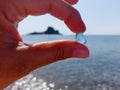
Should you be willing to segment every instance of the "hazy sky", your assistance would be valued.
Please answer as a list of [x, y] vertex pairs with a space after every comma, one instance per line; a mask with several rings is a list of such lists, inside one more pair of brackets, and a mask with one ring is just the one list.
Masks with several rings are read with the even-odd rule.
[[[79, 3], [73, 6], [80, 12], [82, 18], [86, 25], [87, 29], [85, 33], [86, 34], [115, 34], [120, 35], [120, 0], [81, 0], [78, 2]], [[22, 21], [19, 25], [19, 30], [20, 34], [26, 34], [30, 32], [37, 31], [41, 31], [39, 32], [46, 30], [48, 26], [51, 26], [55, 28], [53, 29], [60, 30], [61, 33], [66, 34], [73, 34], [73, 32], [71, 32], [63, 22], [64, 21], [61, 21], [48, 14], [40, 16], [29, 16]]]

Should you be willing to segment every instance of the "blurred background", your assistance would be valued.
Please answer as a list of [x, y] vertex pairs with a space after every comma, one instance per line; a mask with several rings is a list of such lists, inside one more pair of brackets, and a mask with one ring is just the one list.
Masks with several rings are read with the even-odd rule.
[[[120, 0], [79, 0], [79, 1], [76, 5], [72, 6], [75, 7], [80, 13], [82, 18], [86, 25], [87, 29], [88, 30], [84, 33], [87, 34], [92, 35], [96, 34], [113, 35], [119, 35], [120, 33], [120, 25], [119, 27], [120, 21]], [[26, 34], [30, 32], [39, 31], [41, 32], [42, 31], [46, 30], [48, 26], [51, 26], [58, 30], [60, 30], [60, 32], [66, 35], [71, 34], [73, 34], [66, 26], [63, 21], [61, 21], [48, 14], [40, 16], [29, 16], [25, 19], [19, 24], [19, 30], [20, 34]]]

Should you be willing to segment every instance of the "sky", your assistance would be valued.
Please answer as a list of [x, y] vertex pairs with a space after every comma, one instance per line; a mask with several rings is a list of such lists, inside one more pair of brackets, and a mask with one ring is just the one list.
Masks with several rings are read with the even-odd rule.
[[[85, 32], [86, 35], [120, 35], [120, 0], [79, 0], [79, 1], [76, 5], [72, 6], [77, 9], [80, 13], [83, 20], [87, 28]], [[48, 14], [40, 16], [29, 16], [19, 23], [19, 25], [18, 30], [21, 35], [36, 31], [39, 32], [45, 31], [48, 27], [48, 26], [52, 26], [55, 30], [59, 30], [61, 34], [69, 35], [74, 34], [74, 33], [70, 31], [66, 25], [65, 25], [63, 21], [61, 21], [58, 19]]]

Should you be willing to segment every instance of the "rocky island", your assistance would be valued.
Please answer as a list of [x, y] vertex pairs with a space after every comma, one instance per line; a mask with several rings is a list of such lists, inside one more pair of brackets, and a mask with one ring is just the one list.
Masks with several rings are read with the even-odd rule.
[[49, 27], [48, 28], [46, 31], [42, 32], [34, 32], [27, 34], [29, 35], [33, 35], [46, 34], [53, 34], [62, 35], [59, 31], [54, 29], [55, 28]]

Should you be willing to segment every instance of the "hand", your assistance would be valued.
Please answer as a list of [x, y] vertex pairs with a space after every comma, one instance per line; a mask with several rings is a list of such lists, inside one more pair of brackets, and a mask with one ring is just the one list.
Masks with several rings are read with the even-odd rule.
[[76, 3], [78, 1], [76, 0], [65, 0], [67, 1], [59, 0], [0, 0], [0, 89], [4, 88], [11, 83], [20, 78], [26, 75], [35, 69], [42, 66], [61, 60], [72, 57], [76, 57], [83, 58], [88, 57], [89, 53], [87, 47], [74, 41], [69, 40], [59, 41], [48, 42], [33, 44], [31, 45], [23, 43], [21, 38], [17, 30], [18, 23], [22, 20], [28, 15], [41, 15], [47, 13], [48, 13], [64, 21], [66, 25], [70, 28], [70, 30], [76, 33], [83, 32], [85, 31], [85, 26], [77, 10], [74, 9], [71, 5]]

